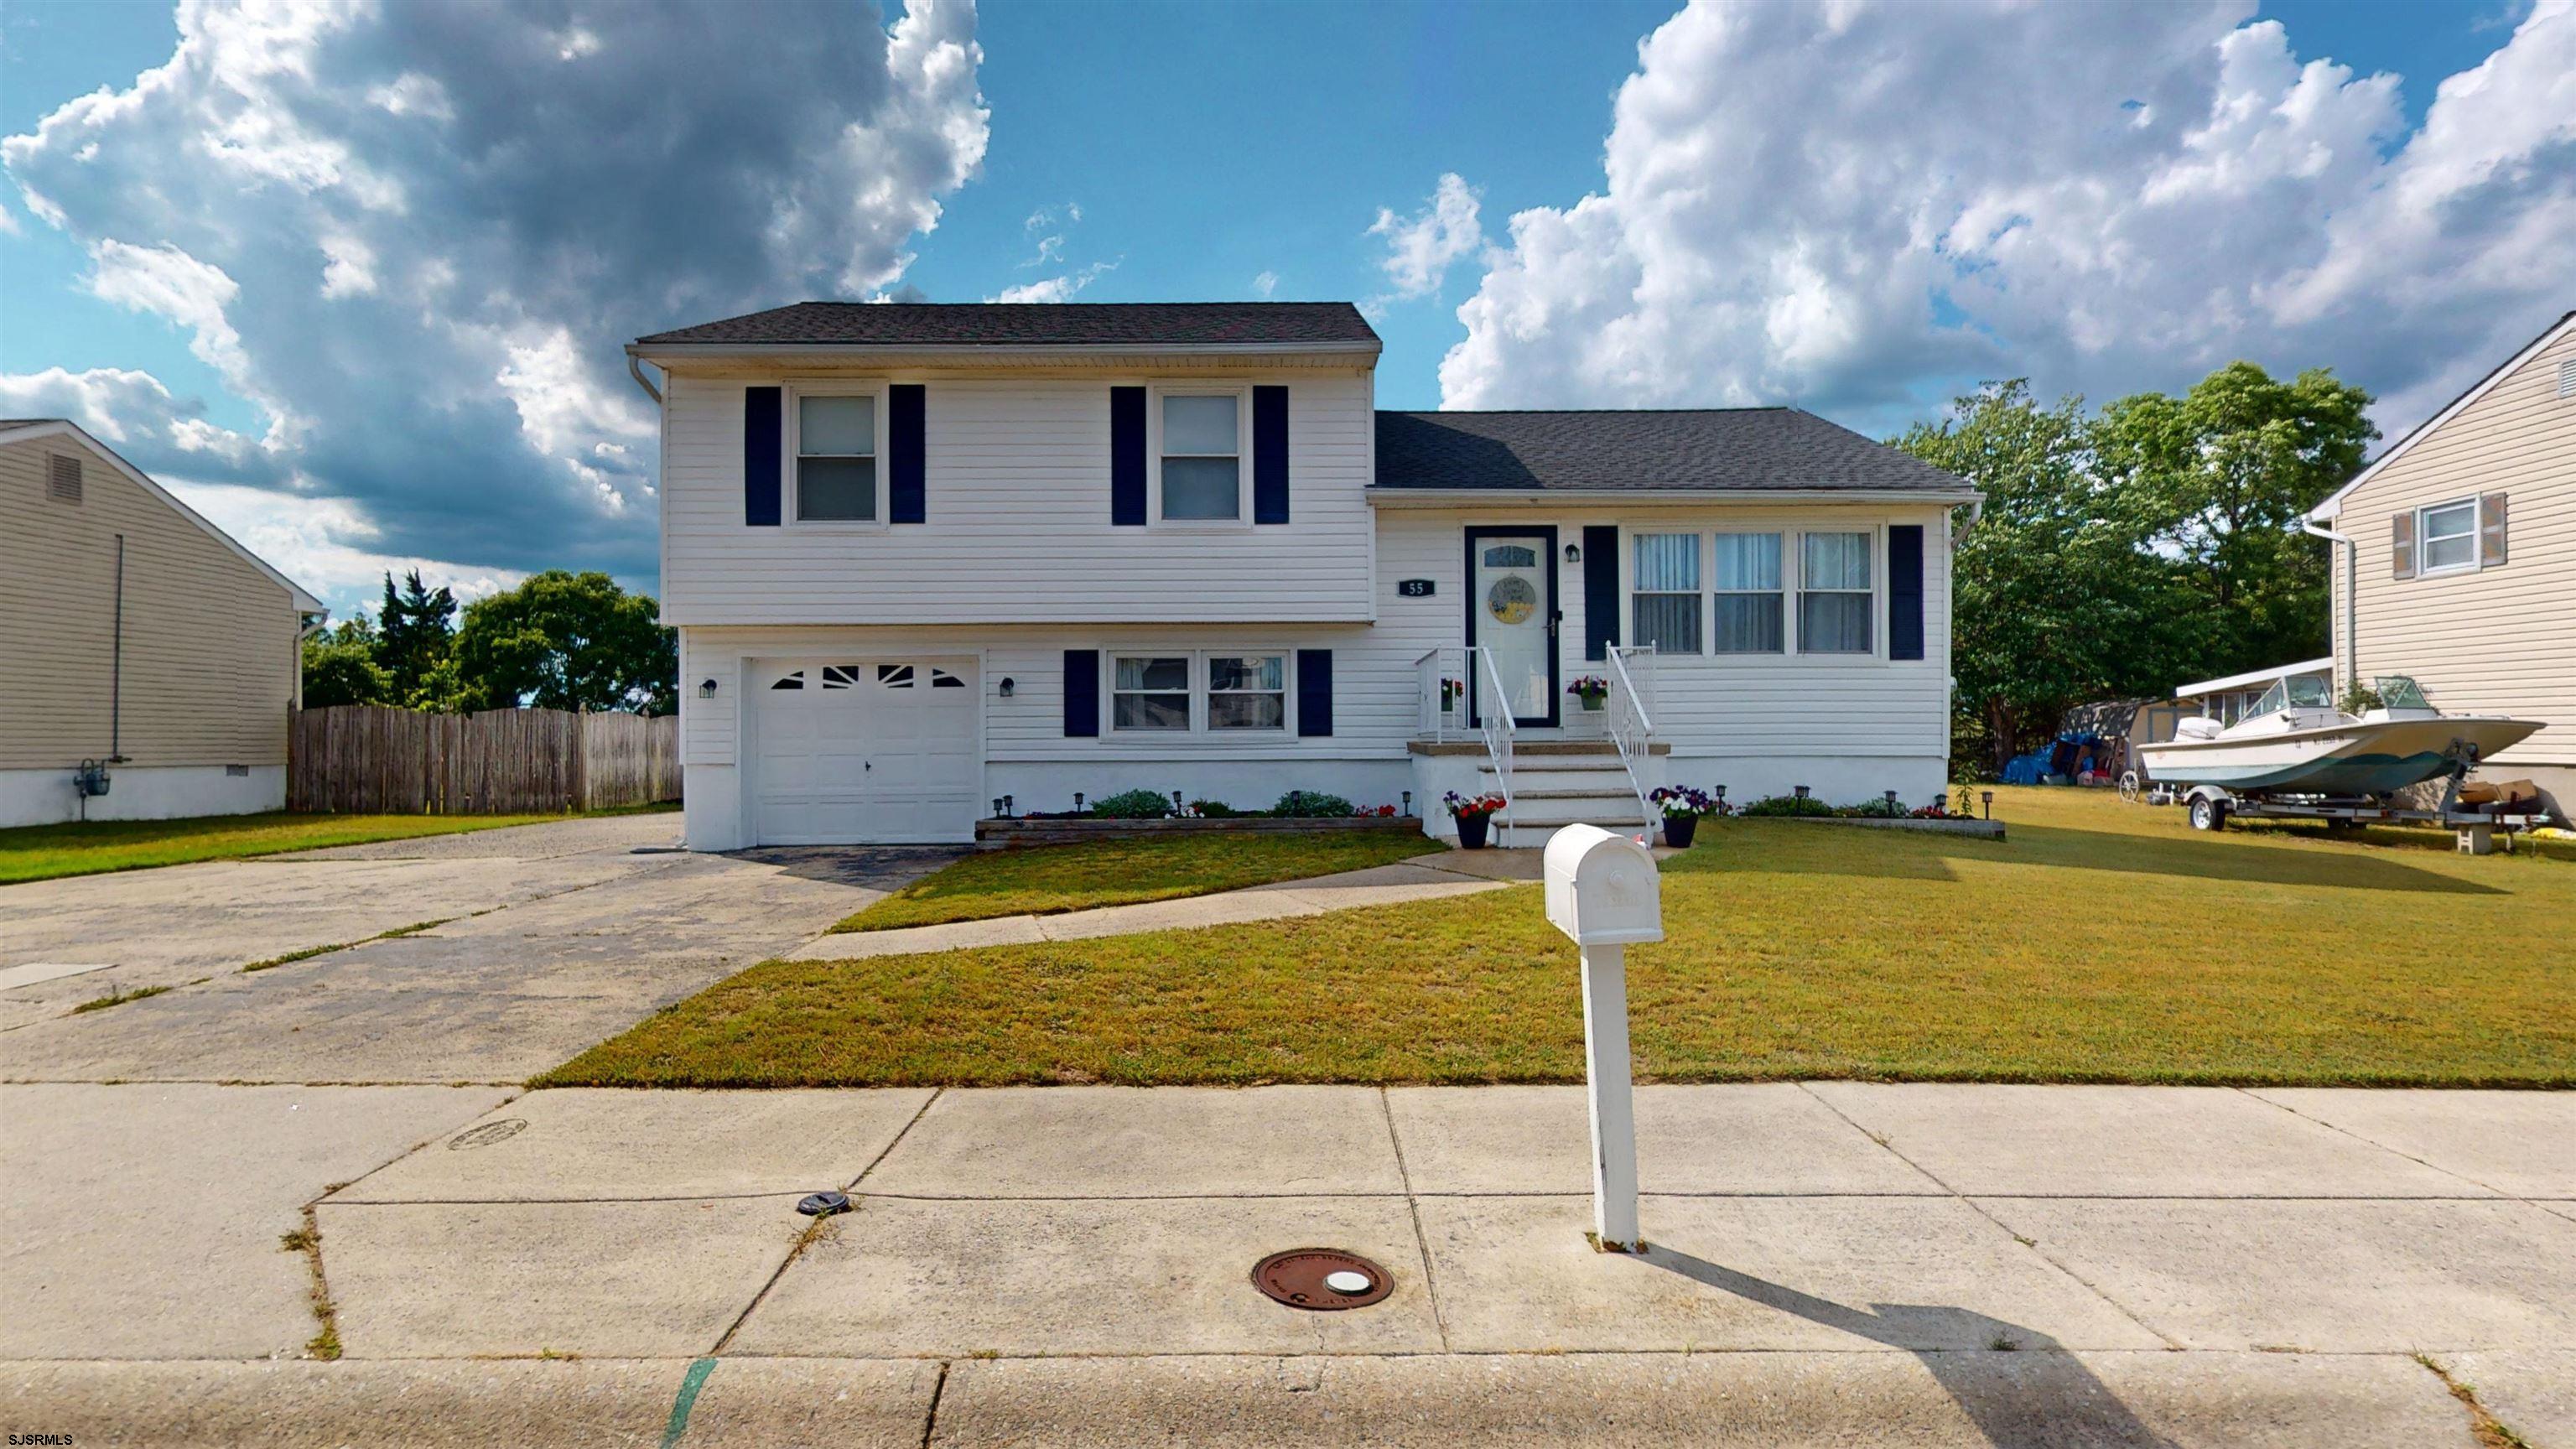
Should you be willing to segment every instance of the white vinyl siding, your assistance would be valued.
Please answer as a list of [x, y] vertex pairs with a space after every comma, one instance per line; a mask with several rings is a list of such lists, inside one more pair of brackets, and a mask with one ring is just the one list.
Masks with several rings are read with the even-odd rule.
[[856, 525], [746, 527], [742, 477], [744, 385], [777, 377], [675, 373], [666, 381], [663, 620], [692, 625], [1366, 621], [1372, 613], [1372, 513], [1365, 499], [1373, 441], [1372, 389], [1367, 373], [1319, 368], [1257, 376], [1289, 387], [1291, 523], [1255, 529], [1248, 523], [1138, 529], [1111, 524], [1109, 386], [1153, 381], [1123, 376], [1033, 377], [940, 374], [886, 379], [925, 383], [925, 525], [892, 530]]

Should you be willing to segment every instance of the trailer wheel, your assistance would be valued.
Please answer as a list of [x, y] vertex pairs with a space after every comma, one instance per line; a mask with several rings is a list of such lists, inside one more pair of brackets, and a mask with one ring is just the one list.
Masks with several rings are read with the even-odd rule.
[[2141, 794], [2141, 784], [2138, 772], [2133, 769], [2122, 773], [2119, 778], [2118, 787], [2119, 798], [2125, 803], [2136, 804]]
[[2192, 798], [2189, 808], [2189, 822], [2195, 830], [2216, 832], [2224, 829], [2228, 812], [2222, 803], [2205, 795]]
[[2350, 818], [2340, 817], [2329, 817], [2326, 821], [2328, 834], [2350, 834], [2356, 827], [2356, 822]]

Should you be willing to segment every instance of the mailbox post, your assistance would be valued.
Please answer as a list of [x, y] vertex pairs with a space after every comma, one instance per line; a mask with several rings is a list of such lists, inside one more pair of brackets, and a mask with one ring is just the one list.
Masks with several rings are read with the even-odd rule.
[[1641, 843], [1589, 824], [1561, 828], [1547, 845], [1544, 857], [1545, 901], [1549, 920], [1580, 947], [1597, 1237], [1603, 1250], [1634, 1251], [1642, 1246], [1638, 1217], [1632, 1074], [1623, 954], [1627, 943], [1661, 941], [1660, 878], [1652, 855]]

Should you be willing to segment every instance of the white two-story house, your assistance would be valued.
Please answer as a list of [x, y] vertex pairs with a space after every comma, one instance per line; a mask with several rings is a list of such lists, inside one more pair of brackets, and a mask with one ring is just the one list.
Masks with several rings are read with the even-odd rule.
[[[807, 303], [641, 338], [627, 349], [662, 407], [662, 609], [679, 635], [688, 844], [704, 850], [784, 843], [965, 841], [995, 812], [1057, 812], [1135, 787], [1257, 810], [1293, 789], [1412, 809], [1446, 834], [1445, 791], [1509, 793], [1514, 844], [1567, 819], [1638, 823], [1655, 784], [1723, 785], [1736, 802], [1805, 785], [1828, 800], [1936, 798], [1948, 758], [1949, 541], [1977, 494], [1959, 479], [1799, 410], [1380, 413], [1372, 386], [1381, 341], [1349, 304], [940, 305]], [[1586, 677], [1610, 687], [1598, 712], [1568, 690]]]

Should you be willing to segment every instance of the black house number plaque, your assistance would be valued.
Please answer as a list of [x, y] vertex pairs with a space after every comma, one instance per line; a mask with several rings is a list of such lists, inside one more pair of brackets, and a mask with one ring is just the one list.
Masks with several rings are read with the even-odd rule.
[[1399, 580], [1398, 591], [1400, 596], [1412, 598], [1429, 597], [1435, 593], [1435, 581], [1427, 578]]

